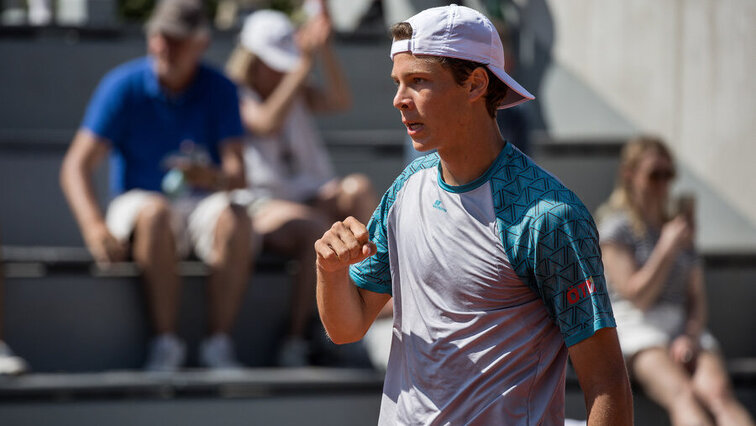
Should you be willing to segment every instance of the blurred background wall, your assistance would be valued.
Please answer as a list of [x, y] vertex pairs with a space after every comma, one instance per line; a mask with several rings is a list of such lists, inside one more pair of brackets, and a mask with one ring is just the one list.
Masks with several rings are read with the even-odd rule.
[[[687, 170], [746, 220], [740, 225], [752, 228], [756, 223], [756, 193], [751, 165], [756, 157], [756, 80], [752, 77], [756, 66], [756, 2], [749, 0], [640, 0], [628, 2], [609, 2], [598, 0], [577, 0], [568, 2], [548, 1], [557, 34], [553, 51], [555, 60], [581, 80], [637, 130], [661, 135], [672, 145], [679, 160]], [[750, 248], [754, 242], [746, 240], [735, 244]], [[591, 127], [590, 117], [585, 117], [584, 126]]]

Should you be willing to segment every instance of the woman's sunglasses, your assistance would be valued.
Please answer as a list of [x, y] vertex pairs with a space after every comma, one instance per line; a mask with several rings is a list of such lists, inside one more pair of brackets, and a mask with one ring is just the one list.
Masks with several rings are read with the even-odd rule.
[[675, 176], [674, 171], [667, 169], [656, 169], [651, 171], [648, 175], [649, 179], [656, 182], [667, 181], [672, 180]]

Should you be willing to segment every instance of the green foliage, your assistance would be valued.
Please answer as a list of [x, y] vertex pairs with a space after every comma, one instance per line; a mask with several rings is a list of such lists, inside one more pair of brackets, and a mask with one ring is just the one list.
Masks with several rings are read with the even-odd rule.
[[[134, 21], [143, 22], [148, 19], [156, 3], [156, 0], [118, 0], [118, 6], [119, 16], [126, 21]], [[217, 6], [219, 0], [204, 0], [205, 7], [209, 17], [213, 19]]]

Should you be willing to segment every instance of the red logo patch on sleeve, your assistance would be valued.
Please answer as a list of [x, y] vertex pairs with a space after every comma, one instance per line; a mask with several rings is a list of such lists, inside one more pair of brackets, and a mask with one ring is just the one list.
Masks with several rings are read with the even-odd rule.
[[580, 301], [581, 299], [594, 293], [595, 289], [595, 285], [591, 276], [583, 282], [575, 285], [569, 288], [566, 293], [567, 301], [570, 305], [574, 304]]

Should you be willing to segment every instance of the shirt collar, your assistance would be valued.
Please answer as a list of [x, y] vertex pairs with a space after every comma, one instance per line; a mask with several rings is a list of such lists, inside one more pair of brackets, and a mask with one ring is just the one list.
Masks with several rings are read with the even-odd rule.
[[196, 73], [192, 81], [186, 89], [176, 94], [170, 94], [161, 86], [154, 68], [154, 60], [151, 56], [147, 56], [144, 84], [146, 92], [149, 96], [169, 103], [182, 104], [193, 98], [199, 91], [200, 86], [199, 82], [202, 71], [202, 63], [198, 64]]

